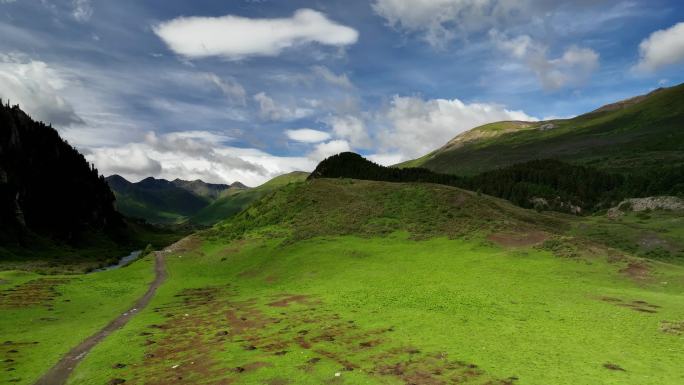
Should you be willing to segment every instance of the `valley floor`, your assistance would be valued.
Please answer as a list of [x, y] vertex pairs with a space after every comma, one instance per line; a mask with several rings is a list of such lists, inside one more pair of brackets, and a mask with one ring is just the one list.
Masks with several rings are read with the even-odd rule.
[[[494, 384], [683, 384], [684, 368], [680, 363], [684, 352], [684, 267], [658, 262], [631, 263], [612, 254], [566, 258], [520, 241], [479, 237], [456, 240], [441, 238], [417, 241], [398, 231], [386, 237], [321, 237], [293, 243], [270, 237], [253, 237], [234, 242], [196, 237], [188, 238], [166, 254], [168, 278], [148, 307], [89, 353], [70, 378], [69, 385], [118, 383], [135, 384]], [[152, 262], [148, 257], [124, 269], [75, 277], [44, 277], [8, 272], [0, 273], [2, 318], [0, 324], [1, 383], [31, 384], [69, 349], [114, 318], [144, 292], [152, 278]]]

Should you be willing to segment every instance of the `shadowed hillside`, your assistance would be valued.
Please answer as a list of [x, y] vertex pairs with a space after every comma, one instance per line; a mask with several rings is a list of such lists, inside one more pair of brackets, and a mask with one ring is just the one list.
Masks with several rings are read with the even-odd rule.
[[110, 231], [125, 225], [114, 208], [114, 197], [103, 177], [98, 174], [98, 170], [88, 163], [82, 155], [60, 137], [56, 130], [49, 126], [33, 120], [18, 107], [1, 106], [0, 111], [0, 214], [0, 234], [6, 242], [24, 244], [32, 233], [74, 243], [80, 241], [87, 231]]
[[114, 207], [115, 198], [103, 176], [75, 149], [60, 137], [57, 131], [48, 125], [33, 120], [17, 106], [0, 106], [0, 269], [21, 269], [48, 272], [81, 272], [115, 263], [133, 250], [145, 248], [149, 244], [158, 247], [171, 243], [184, 234], [186, 230], [152, 228], [146, 224], [125, 219]]

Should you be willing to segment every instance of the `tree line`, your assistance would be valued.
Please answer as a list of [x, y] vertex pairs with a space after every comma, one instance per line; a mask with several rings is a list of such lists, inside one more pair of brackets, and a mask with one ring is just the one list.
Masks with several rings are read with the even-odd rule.
[[436, 173], [424, 168], [405, 168], [385, 167], [374, 163], [355, 153], [345, 152], [328, 158], [320, 163], [309, 178], [348, 178], [394, 182], [413, 182], [442, 184], [467, 189], [502, 198], [522, 207], [554, 210], [577, 213], [584, 212], [593, 212], [611, 207], [627, 198], [657, 195], [671, 195], [684, 196], [684, 167], [664, 167], [654, 173], [651, 169], [648, 174], [641, 174], [637, 171], [629, 174], [612, 174], [587, 166], [571, 164], [552, 159], [534, 160], [468, 177]]

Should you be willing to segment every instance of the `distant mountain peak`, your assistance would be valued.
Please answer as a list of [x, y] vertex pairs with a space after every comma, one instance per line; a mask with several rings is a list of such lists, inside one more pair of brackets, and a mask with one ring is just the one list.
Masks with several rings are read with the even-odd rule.
[[249, 188], [249, 187], [242, 183], [238, 181], [235, 182], [231, 184], [230, 185], [231, 188], [244, 189]]

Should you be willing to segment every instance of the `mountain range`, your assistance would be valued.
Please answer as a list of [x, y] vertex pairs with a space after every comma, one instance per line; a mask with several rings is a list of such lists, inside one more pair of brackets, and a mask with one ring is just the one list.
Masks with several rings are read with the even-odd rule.
[[200, 180], [188, 181], [177, 179], [171, 181], [149, 177], [135, 183], [129, 181], [118, 175], [113, 175], [106, 178], [106, 181], [116, 197], [116, 209], [127, 216], [144, 219], [151, 223], [179, 223], [185, 221], [221, 197], [231, 192], [248, 189], [244, 185], [238, 182], [231, 184], [216, 184], [206, 183]]
[[282, 186], [292, 182], [305, 180], [309, 173], [303, 172], [294, 172], [287, 174], [281, 175], [255, 188], [250, 188], [239, 182], [235, 182], [231, 184], [213, 184], [204, 182], [200, 180], [188, 181], [177, 179], [171, 181], [149, 177], [138, 182], [133, 183], [118, 175], [109, 176], [105, 179], [116, 196], [116, 207], [118, 211], [129, 217], [143, 219], [149, 223], [160, 224], [175, 224], [186, 223], [205, 226], [210, 225], [227, 218], [241, 211], [254, 201]]

